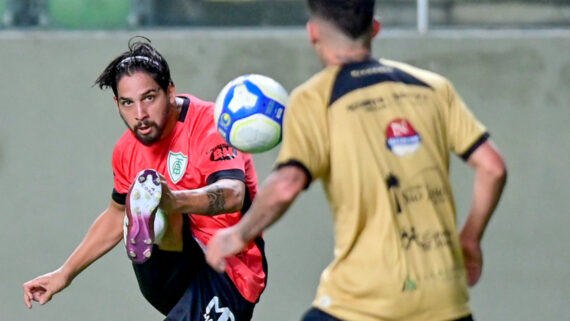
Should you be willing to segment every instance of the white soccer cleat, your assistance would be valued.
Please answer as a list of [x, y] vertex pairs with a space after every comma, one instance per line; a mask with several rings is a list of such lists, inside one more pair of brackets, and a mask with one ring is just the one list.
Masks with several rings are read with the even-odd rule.
[[144, 263], [147, 259], [151, 257], [155, 237], [154, 228], [155, 215], [158, 209], [162, 192], [162, 187], [159, 174], [155, 170], [149, 169], [145, 169], [138, 174], [131, 187], [127, 196], [124, 239], [127, 253], [130, 259], [135, 263]]

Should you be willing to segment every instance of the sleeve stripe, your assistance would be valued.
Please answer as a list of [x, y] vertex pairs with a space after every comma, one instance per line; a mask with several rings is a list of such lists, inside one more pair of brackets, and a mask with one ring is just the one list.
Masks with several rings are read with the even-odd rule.
[[307, 177], [307, 183], [304, 189], [308, 189], [312, 181], [313, 180], [312, 175], [308, 169], [304, 164], [299, 161], [293, 159], [283, 163], [277, 164], [276, 169], [275, 167], [276, 170], [287, 166], [294, 166], [299, 168], [304, 171]]
[[209, 185], [221, 179], [234, 179], [242, 181], [245, 183], [245, 172], [239, 169], [231, 169], [229, 170], [223, 170], [216, 172], [212, 173], [207, 179], [207, 184]]
[[120, 193], [114, 188], [113, 187], [112, 195], [112, 199], [119, 204], [124, 205], [126, 204], [126, 198], [127, 194], [125, 193]]
[[467, 161], [474, 151], [480, 146], [487, 141], [490, 136], [489, 132], [485, 132], [480, 138], [476, 140], [468, 150], [464, 153], [459, 156], [465, 161]]

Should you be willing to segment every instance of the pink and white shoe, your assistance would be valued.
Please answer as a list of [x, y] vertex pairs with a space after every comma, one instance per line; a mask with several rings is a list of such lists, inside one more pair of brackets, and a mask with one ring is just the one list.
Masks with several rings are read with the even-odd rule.
[[154, 230], [154, 224], [155, 216], [161, 199], [162, 189], [159, 173], [152, 169], [145, 169], [137, 175], [127, 195], [124, 239], [127, 253], [130, 259], [135, 263], [143, 263], [151, 257], [153, 245], [155, 237]]

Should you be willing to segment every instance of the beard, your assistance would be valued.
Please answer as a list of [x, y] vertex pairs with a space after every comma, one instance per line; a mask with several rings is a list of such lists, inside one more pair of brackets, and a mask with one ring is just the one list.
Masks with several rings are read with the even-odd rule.
[[[143, 144], [148, 146], [156, 142], [161, 138], [163, 130], [164, 129], [154, 122], [148, 121], [142, 121], [136, 125], [132, 130], [138, 140]], [[142, 126], [151, 128], [151, 131], [147, 134], [142, 134], [138, 131]]]
[[[165, 125], [159, 126], [156, 122], [150, 121], [146, 121], [144, 120], [138, 123], [134, 127], [130, 127], [128, 123], [122, 115], [120, 116], [125, 124], [131, 131], [134, 134], [138, 141], [147, 146], [151, 145], [156, 142], [160, 139], [164, 130]], [[145, 127], [150, 127], [151, 131], [147, 134], [140, 134], [139, 129], [144, 126]]]
[[[120, 112], [119, 113], [124, 123], [141, 143], [147, 146], [151, 145], [155, 143], [160, 140], [163, 134], [168, 123], [169, 118], [172, 113], [172, 108], [167, 108], [165, 112], [161, 115], [161, 119], [159, 119], [159, 123], [147, 119], [136, 123], [132, 128]], [[141, 134], [139, 130], [141, 127], [150, 128], [151, 130], [146, 134]]]

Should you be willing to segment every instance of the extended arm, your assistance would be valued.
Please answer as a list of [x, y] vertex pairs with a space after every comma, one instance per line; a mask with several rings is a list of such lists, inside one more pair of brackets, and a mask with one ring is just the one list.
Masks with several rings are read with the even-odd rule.
[[122, 224], [124, 216], [124, 206], [112, 201], [109, 208], [104, 211], [93, 223], [83, 240], [60, 268], [54, 271], [36, 278], [24, 284], [24, 297], [26, 305], [30, 308], [32, 307], [32, 300], [38, 302], [42, 305], [51, 300], [52, 296], [67, 287], [77, 275], [92, 263], [113, 248], [122, 239]]
[[209, 264], [215, 269], [220, 272], [224, 271], [225, 267], [225, 258], [240, 252], [246, 245], [250, 241], [262, 233], [262, 231], [278, 220], [281, 216], [289, 207], [307, 184], [307, 176], [303, 170], [295, 166], [285, 166], [271, 173], [265, 181], [262, 188], [259, 192], [247, 214], [241, 219], [239, 223], [229, 228], [223, 229], [218, 231], [208, 244], [206, 254], [206, 258]]
[[474, 285], [478, 280], [481, 274], [482, 268], [482, 254], [480, 244], [482, 238], [486, 227], [500, 199], [506, 180], [507, 173], [505, 164], [501, 156], [493, 144], [489, 140], [475, 150], [468, 160], [468, 164], [475, 170], [475, 175], [472, 205], [465, 224], [460, 235], [461, 241], [463, 248], [469, 283], [470, 286]]
[[163, 177], [163, 195], [161, 200], [160, 207], [168, 213], [187, 213], [208, 215], [212, 215], [235, 212], [241, 210], [245, 196], [245, 183], [239, 180], [231, 179], [221, 179], [207, 186], [198, 189], [177, 191], [170, 190]]

